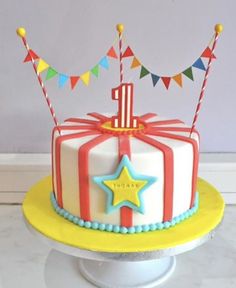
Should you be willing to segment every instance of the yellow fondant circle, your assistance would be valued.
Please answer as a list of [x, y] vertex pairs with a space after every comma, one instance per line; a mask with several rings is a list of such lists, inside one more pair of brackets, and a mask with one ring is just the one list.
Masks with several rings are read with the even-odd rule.
[[115, 206], [125, 201], [129, 201], [135, 205], [139, 207], [140, 205], [140, 201], [138, 193], [139, 193], [142, 188], [146, 185], [147, 181], [133, 179], [129, 173], [127, 167], [124, 167], [121, 172], [118, 178], [114, 180], [105, 180], [104, 183], [112, 192], [113, 190], [113, 205]]
[[115, 132], [118, 131], [122, 132], [127, 131], [134, 131], [143, 130], [145, 128], [143, 124], [139, 124], [139, 127], [135, 128], [116, 128], [112, 127], [112, 125], [110, 121], [108, 121], [104, 123], [100, 126], [104, 129], [110, 130]]
[[142, 252], [171, 248], [192, 241], [201, 237], [213, 230], [221, 221], [224, 211], [224, 201], [220, 193], [211, 185], [202, 179], [198, 179], [199, 205], [199, 209], [196, 214], [183, 222], [169, 229], [165, 230], [134, 234], [118, 234], [110, 232], [105, 232], [89, 229], [79, 227], [56, 214], [51, 205], [50, 198], [50, 194], [52, 190], [51, 183], [51, 177], [48, 176], [33, 186], [27, 193], [23, 203], [23, 213], [28, 222], [39, 232], [52, 239], [68, 245], [82, 249], [104, 252]]

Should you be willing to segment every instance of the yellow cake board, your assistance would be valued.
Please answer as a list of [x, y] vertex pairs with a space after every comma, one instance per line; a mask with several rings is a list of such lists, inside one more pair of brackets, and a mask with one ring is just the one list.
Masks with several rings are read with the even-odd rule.
[[221, 221], [224, 213], [224, 201], [220, 193], [211, 185], [202, 179], [198, 179], [198, 188], [200, 205], [196, 214], [179, 224], [169, 229], [165, 230], [134, 234], [118, 234], [114, 233], [82, 228], [70, 222], [57, 214], [53, 209], [50, 200], [50, 193], [52, 192], [51, 177], [50, 175], [33, 186], [27, 193], [23, 203], [23, 213], [28, 222], [38, 231], [49, 238], [71, 246], [93, 251], [106, 252], [142, 252], [171, 248], [192, 241], [201, 237], [213, 230]]

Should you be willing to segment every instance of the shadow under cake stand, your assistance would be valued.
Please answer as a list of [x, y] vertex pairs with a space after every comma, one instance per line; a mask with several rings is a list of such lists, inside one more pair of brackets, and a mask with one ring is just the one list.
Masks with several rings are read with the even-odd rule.
[[[51, 183], [51, 177], [48, 176], [33, 186], [27, 193], [23, 203], [23, 212], [26, 224], [31, 232], [54, 249], [63, 253], [65, 258], [69, 255], [78, 257], [78, 274], [74, 275], [76, 286], [70, 286], [71, 288], [80, 287], [80, 273], [90, 282], [99, 287], [107, 288], [124, 287], [147, 288], [154, 287], [166, 280], [173, 272], [176, 264], [175, 255], [194, 249], [212, 238], [223, 217], [224, 209], [224, 200], [218, 191], [212, 186], [202, 179], [198, 179], [199, 204], [199, 208], [196, 214], [183, 222], [169, 229], [143, 233], [125, 235], [82, 228], [72, 223], [60, 216], [54, 211], [50, 202], [50, 194], [52, 190]], [[65, 277], [68, 270], [59, 265], [55, 257], [54, 269], [52, 270], [50, 283], [53, 283], [53, 279], [57, 279], [58, 284]], [[59, 287], [56, 283], [52, 287]]]

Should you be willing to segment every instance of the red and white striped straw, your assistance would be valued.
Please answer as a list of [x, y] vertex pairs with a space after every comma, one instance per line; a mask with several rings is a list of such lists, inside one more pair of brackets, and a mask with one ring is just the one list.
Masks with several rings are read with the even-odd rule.
[[[51, 116], [52, 116], [54, 122], [57, 127], [59, 126], [59, 123], [56, 116], [55, 111], [50, 100], [48, 96], [48, 94], [42, 79], [39, 72], [37, 71], [37, 67], [35, 62], [30, 52], [30, 48], [25, 37], [26, 33], [25, 29], [23, 28], [18, 28], [17, 31], [18, 36], [20, 36], [27, 51], [36, 74], [40, 85], [45, 99], [49, 108]], [[60, 131], [58, 128], [59, 133], [60, 135]]]
[[196, 123], [198, 119], [199, 114], [204, 95], [207, 82], [211, 66], [214, 53], [219, 35], [223, 30], [223, 26], [221, 24], [217, 24], [215, 27], [215, 32], [214, 41], [212, 47], [212, 52], [208, 62], [207, 69], [205, 73], [204, 80], [202, 85], [200, 94], [194, 117], [190, 133], [190, 138], [192, 134], [194, 129], [195, 129]]
[[123, 45], [122, 37], [122, 33], [124, 29], [124, 28], [123, 24], [117, 24], [117, 26], [116, 26], [119, 36], [119, 53], [120, 69], [120, 83], [123, 83], [123, 67], [122, 52], [122, 43]]

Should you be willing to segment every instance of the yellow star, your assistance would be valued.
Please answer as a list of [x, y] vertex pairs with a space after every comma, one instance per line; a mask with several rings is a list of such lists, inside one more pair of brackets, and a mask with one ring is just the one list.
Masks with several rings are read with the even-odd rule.
[[113, 192], [113, 201], [112, 205], [115, 206], [120, 204], [120, 203], [128, 201], [134, 204], [135, 206], [140, 207], [140, 198], [139, 193], [142, 189], [148, 182], [147, 180], [137, 180], [131, 177], [131, 176], [127, 167], [123, 167], [120, 174], [118, 178], [113, 180], [106, 180], [102, 182]]

